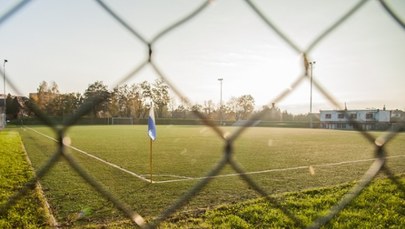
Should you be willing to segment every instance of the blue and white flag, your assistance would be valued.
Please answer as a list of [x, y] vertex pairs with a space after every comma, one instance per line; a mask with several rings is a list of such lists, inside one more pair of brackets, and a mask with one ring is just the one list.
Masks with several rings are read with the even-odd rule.
[[148, 124], [148, 134], [152, 141], [154, 141], [155, 140], [157, 136], [156, 135], [156, 131], [155, 118], [154, 113], [153, 102], [149, 111]]

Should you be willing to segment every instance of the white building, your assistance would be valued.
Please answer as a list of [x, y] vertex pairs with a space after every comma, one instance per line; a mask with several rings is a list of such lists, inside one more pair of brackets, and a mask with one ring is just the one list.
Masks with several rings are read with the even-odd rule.
[[320, 127], [328, 129], [354, 129], [353, 125], [350, 120], [354, 121], [364, 130], [368, 130], [385, 129], [390, 126], [391, 118], [391, 111], [387, 110], [383, 109], [384, 110], [377, 109], [355, 110], [320, 110]]

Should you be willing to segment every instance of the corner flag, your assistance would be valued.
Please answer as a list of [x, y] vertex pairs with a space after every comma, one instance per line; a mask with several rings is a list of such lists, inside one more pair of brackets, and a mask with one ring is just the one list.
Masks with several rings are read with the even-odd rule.
[[149, 111], [148, 124], [148, 134], [150, 138], [150, 182], [153, 183], [152, 174], [152, 167], [153, 169], [152, 162], [152, 143], [156, 138], [156, 129], [155, 120], [153, 103], [151, 103], [151, 106]]
[[149, 111], [148, 124], [148, 134], [151, 140], [153, 141], [155, 140], [157, 136], [156, 135], [156, 131], [155, 118], [154, 113], [153, 102]]

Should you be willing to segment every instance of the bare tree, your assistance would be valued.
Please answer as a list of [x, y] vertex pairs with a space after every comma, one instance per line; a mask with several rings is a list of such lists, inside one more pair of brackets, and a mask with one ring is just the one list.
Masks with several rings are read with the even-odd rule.
[[243, 119], [247, 119], [249, 115], [253, 112], [255, 103], [254, 98], [250, 95], [241, 95], [237, 100], [238, 109], [240, 113], [240, 118]]

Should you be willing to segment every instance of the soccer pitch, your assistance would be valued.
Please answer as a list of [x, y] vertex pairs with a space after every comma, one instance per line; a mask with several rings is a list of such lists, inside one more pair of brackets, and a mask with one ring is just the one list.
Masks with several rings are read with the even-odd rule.
[[[225, 142], [216, 132], [205, 126], [178, 126], [166, 125], [158, 126], [157, 139], [153, 144], [153, 171], [151, 184], [149, 141], [146, 126], [75, 126], [68, 130], [66, 141], [70, 146], [67, 151], [95, 180], [103, 184], [106, 189], [143, 216], [153, 218], [206, 176], [211, 169], [223, 158]], [[244, 131], [235, 141], [233, 147], [233, 158], [251, 179], [270, 194], [295, 191], [312, 188], [329, 186], [360, 179], [373, 161], [375, 151], [374, 146], [358, 132], [315, 129], [300, 129], [252, 127]], [[61, 159], [41, 181], [51, 204], [56, 209], [58, 220], [65, 221], [71, 218], [71, 214], [79, 212], [83, 209], [92, 209], [91, 220], [98, 221], [120, 218], [121, 214], [80, 178], [65, 161]], [[198, 193], [181, 211], [211, 207], [226, 203], [231, 203], [258, 197], [228, 164], [200, 193]], [[35, 168], [41, 167], [57, 149], [54, 135], [48, 127], [24, 127], [20, 132], [28, 154]], [[405, 169], [405, 134], [401, 133], [387, 145], [388, 159], [387, 165], [395, 173], [403, 173]], [[232, 134], [238, 127], [225, 127], [221, 129], [225, 135]], [[373, 132], [373, 136], [380, 136], [384, 132]]]

